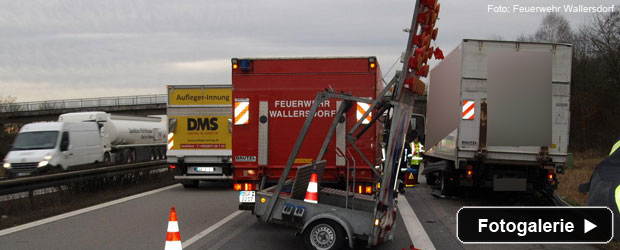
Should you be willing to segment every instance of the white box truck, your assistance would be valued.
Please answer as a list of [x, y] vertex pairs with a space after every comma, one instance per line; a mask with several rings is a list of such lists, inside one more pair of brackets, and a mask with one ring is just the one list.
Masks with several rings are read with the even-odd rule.
[[173, 171], [176, 180], [180, 181], [185, 188], [197, 187], [200, 181], [231, 181], [233, 171], [232, 158], [232, 93], [230, 85], [169, 85], [168, 90], [168, 102], [167, 113], [169, 121], [169, 128], [167, 152], [168, 162]]
[[73, 166], [97, 163], [103, 161], [104, 149], [99, 132], [99, 128], [97, 124], [92, 122], [43, 122], [39, 123], [33, 123], [24, 125], [20, 130], [9, 152], [4, 159], [3, 166], [9, 178], [28, 175], [39, 172], [44, 172], [54, 167], [58, 167], [65, 170]]
[[460, 187], [490, 188], [496, 191], [553, 191], [558, 185], [556, 173], [562, 173], [566, 161], [569, 136], [569, 109], [572, 47], [568, 44], [536, 43], [480, 40], [466, 39], [439, 64], [431, 71], [429, 89], [425, 138], [425, 166], [423, 172], [429, 184], [438, 184], [443, 194], [450, 193]]

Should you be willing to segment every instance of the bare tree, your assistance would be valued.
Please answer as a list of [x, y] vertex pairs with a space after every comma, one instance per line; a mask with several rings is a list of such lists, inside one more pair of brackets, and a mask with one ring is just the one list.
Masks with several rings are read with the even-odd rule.
[[587, 46], [585, 52], [589, 56], [596, 56], [603, 60], [603, 66], [602, 70], [606, 71], [609, 75], [611, 83], [616, 88], [620, 88], [620, 11], [615, 11], [608, 14], [601, 14], [592, 16], [589, 25], [582, 27], [580, 31]]
[[572, 33], [569, 22], [567, 21], [565, 17], [556, 13], [550, 13], [544, 16], [541, 24], [536, 32], [533, 37], [532, 37], [534, 41], [545, 42], [551, 42], [570, 43], [572, 40]]
[[516, 41], [521, 42], [527, 42], [532, 40], [531, 34], [530, 36], [529, 36], [523, 33], [521, 34], [520, 35], [516, 37]]
[[15, 109], [15, 105], [11, 105], [16, 102], [16, 98], [14, 97], [9, 96], [3, 97], [0, 96], [0, 111], [3, 112], [8, 112], [17, 111], [13, 109]]
[[492, 40], [496, 40], [501, 41], [506, 40], [499, 34], [494, 34], [489, 37]]
[[620, 12], [616, 12], [596, 14], [573, 35], [573, 66], [571, 90], [571, 147], [580, 151], [586, 150], [597, 151], [604, 153], [608, 153], [611, 146], [620, 134], [620, 111], [616, 107], [620, 106], [620, 55]]

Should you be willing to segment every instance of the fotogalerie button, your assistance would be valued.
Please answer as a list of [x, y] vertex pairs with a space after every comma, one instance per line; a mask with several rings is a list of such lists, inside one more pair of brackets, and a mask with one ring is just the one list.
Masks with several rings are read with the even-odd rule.
[[611, 241], [613, 237], [613, 212], [607, 207], [462, 207], [456, 214], [457, 221], [456, 223], [457, 237], [463, 244], [520, 244], [524, 243], [553, 244], [605, 244]]

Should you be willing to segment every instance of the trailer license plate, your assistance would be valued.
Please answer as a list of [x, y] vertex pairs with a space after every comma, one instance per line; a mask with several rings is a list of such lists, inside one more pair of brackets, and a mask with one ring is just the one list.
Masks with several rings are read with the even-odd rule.
[[197, 172], [212, 172], [214, 171], [214, 167], [196, 167], [195, 170]]
[[240, 191], [239, 200], [239, 202], [244, 203], [251, 203], [255, 202], [255, 191]]

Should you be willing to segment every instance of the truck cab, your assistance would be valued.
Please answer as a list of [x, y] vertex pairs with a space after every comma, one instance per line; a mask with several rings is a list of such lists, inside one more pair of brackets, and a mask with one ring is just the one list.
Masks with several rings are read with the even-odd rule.
[[104, 149], [99, 134], [99, 128], [95, 122], [81, 122], [77, 123], [69, 122], [45, 122], [41, 123], [33, 123], [24, 125], [20, 130], [9, 152], [2, 163], [8, 177], [13, 177], [30, 175], [34, 173], [44, 172], [52, 168], [62, 168], [64, 171], [73, 166], [89, 164], [101, 162]]

